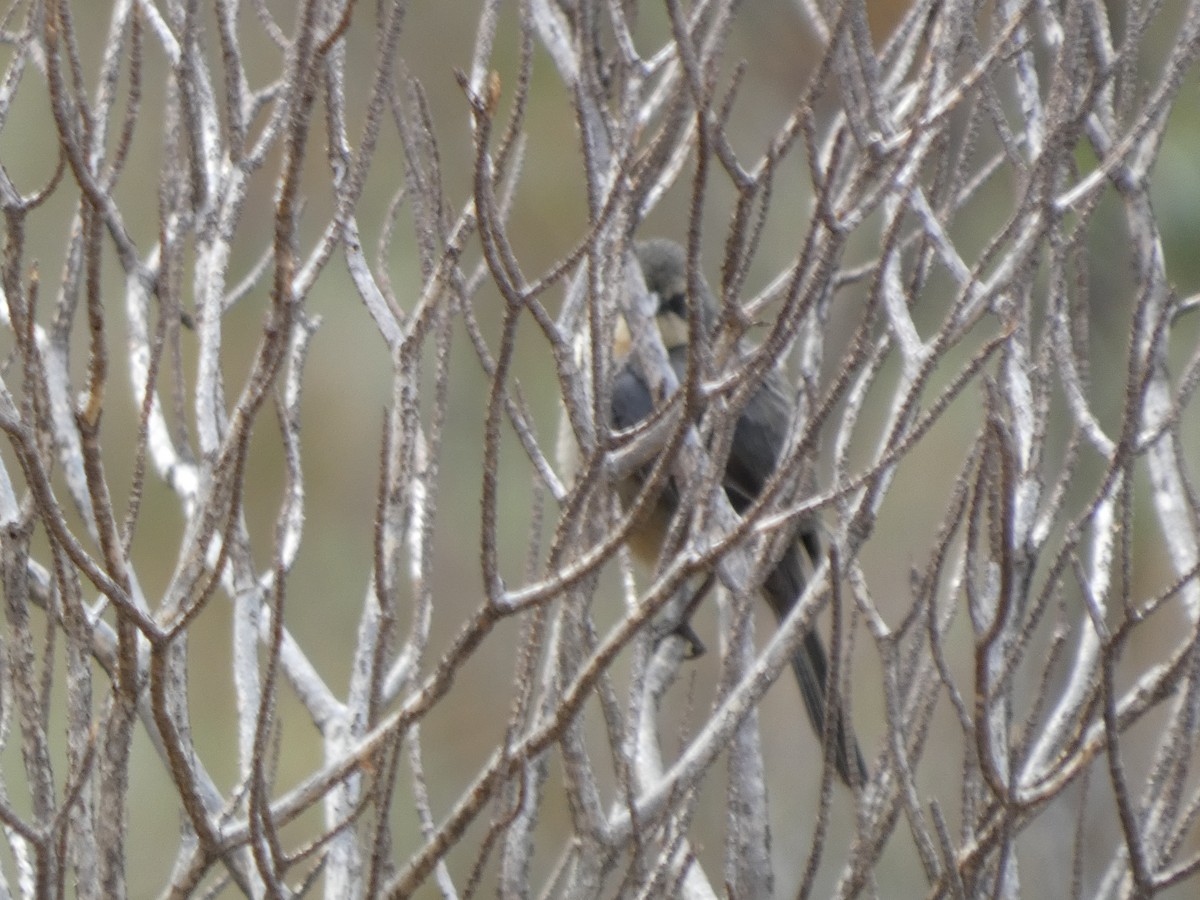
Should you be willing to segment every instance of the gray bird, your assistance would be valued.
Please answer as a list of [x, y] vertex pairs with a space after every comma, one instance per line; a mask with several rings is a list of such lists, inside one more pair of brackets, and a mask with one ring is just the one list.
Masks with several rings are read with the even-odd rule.
[[[794, 410], [780, 373], [773, 368], [743, 409], [735, 425], [722, 485], [733, 508], [741, 513], [751, 505], [778, 463]], [[635, 252], [648, 290], [657, 300], [656, 321], [673, 369], [681, 382], [686, 378], [688, 332], [686, 255], [682, 247], [670, 240], [657, 239], [636, 243]], [[801, 543], [815, 563], [820, 546], [814, 522], [798, 521], [794, 536], [762, 585], [762, 595], [780, 621], [795, 605], [805, 588], [800, 551]], [[627, 328], [621, 320], [613, 350], [617, 365], [610, 405], [612, 424], [619, 429], [628, 429], [650, 415], [655, 404], [646, 383], [629, 352]], [[819, 737], [824, 734], [827, 716], [825, 701], [828, 672], [827, 656], [819, 634], [810, 629], [791, 661], [811, 724]], [[628, 543], [635, 555], [651, 566], [657, 562], [668, 527], [678, 505], [679, 492], [668, 478], [652, 506], [633, 527]], [[866, 766], [841, 709], [833, 713], [834, 763], [842, 781], [852, 787], [866, 782]], [[717, 305], [702, 278], [695, 304], [700, 320], [693, 334], [708, 340], [716, 323]], [[627, 503], [638, 492], [644, 472], [619, 487]]]

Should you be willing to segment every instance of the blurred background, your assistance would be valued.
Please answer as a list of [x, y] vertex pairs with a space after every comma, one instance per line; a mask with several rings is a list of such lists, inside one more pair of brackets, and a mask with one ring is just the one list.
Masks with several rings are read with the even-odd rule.
[[[304, 544], [287, 591], [286, 624], [337, 694], [344, 694], [371, 565], [381, 432], [392, 389], [388, 350], [352, 285], [338, 251], [306, 306], [322, 323], [311, 345], [304, 392], [302, 449], [307, 489]], [[438, 504], [432, 656], [435, 660], [482, 597], [478, 539], [486, 378], [461, 331], [452, 348], [448, 430]], [[527, 154], [509, 231], [526, 278], [534, 277], [572, 248], [586, 232], [587, 207], [573, 103], [540, 45], [534, 51]], [[967, 392], [900, 468], [862, 559], [882, 612], [894, 625], [907, 610], [912, 572], [921, 567], [980, 419], [978, 393]], [[810, 76], [811, 33], [792, 2], [761, 0], [742, 5], [726, 55], [729, 68], [747, 66], [730, 130], [739, 152], [754, 160], [792, 109]], [[467, 108], [453, 70], [469, 70], [475, 37], [476, 3], [414, 3], [405, 16], [400, 56], [427, 96], [448, 195], [456, 205], [468, 200], [473, 159]], [[503, 622], [498, 636], [465, 670], [455, 693], [423, 726], [434, 812], [447, 811], [502, 733], [511, 702], [513, 664]], [[799, 882], [819, 785], [815, 742], [802, 718], [794, 684], [783, 678], [762, 705], [777, 885], [784, 896]], [[1094, 396], [1110, 430], [1120, 421], [1130, 314], [1135, 293], [1118, 197], [1109, 193], [1090, 230], [1089, 286]], [[1179, 95], [1154, 176], [1153, 194], [1170, 274], [1180, 295], [1190, 295], [1200, 286], [1200, 190], [1195, 148], [1200, 140], [1200, 82], [1193, 71]], [[230, 609], [224, 600], [211, 605], [191, 629], [192, 711], [197, 749], [223, 790], [237, 782], [236, 723], [230, 668]], [[180, 815], [175, 790], [144, 737], [137, 742], [131, 824], [131, 896], [151, 896], [164, 881], [174, 858]], [[166, 61], [153, 39], [147, 39], [141, 117], [117, 199], [136, 243], [149, 248], [159, 229], [156, 181], [163, 145], [153, 111], [162, 107]], [[43, 74], [28, 71], [0, 132], [0, 164], [25, 193], [51, 178], [58, 156]], [[114, 371], [102, 428], [108, 479], [119, 499], [131, 484], [137, 415], [124, 366], [123, 278], [110, 257], [104, 270]], [[812, 208], [808, 172], [798, 152], [782, 168], [761, 249], [747, 288], [758, 292], [794, 254]], [[173, 572], [185, 520], [171, 491], [150, 475], [133, 551], [141, 586], [152, 601]], [[245, 509], [254, 544], [268, 551], [284, 487], [275, 417], [262, 416], [251, 449]], [[504, 445], [504, 572], [516, 583], [525, 570], [529, 534], [531, 469], [511, 438]], [[29, 259], [36, 259], [43, 285], [43, 314], [51, 308], [75, 195], [62, 190], [28, 219]], [[532, 408], [543, 447], [552, 448], [559, 413], [546, 347], [525, 322], [515, 376]], [[346, 37], [350, 134], [358, 135], [376, 53], [375, 4], [360, 2]], [[358, 214], [370, 252], [403, 173], [404, 160], [394, 129], [385, 128]], [[226, 316], [223, 360], [229, 396], [247, 373], [269, 298], [266, 281]], [[321, 745], [305, 712], [284, 689], [279, 784], [285, 790], [322, 765]], [[271, 229], [279, 158], [257, 171], [231, 270], [236, 279], [252, 269]], [[884, 732], [878, 658], [868, 637], [856, 642], [854, 716], [869, 760]], [[317, 240], [333, 209], [323, 134], [317, 129], [307, 154], [301, 254]], [[957, 244], [980, 248], [1012, 212], [1013, 185], [1000, 181], [985, 190], [958, 220]], [[723, 782], [718, 774], [696, 811], [695, 849], [711, 874], [721, 871]], [[1056, 843], [1020, 847], [1026, 897], [1044, 869], [1047, 897], [1064, 896], [1071, 885]], [[1155, 534], [1135, 530], [1134, 597], [1149, 597], [1173, 579]], [[734, 192], [718, 179], [704, 211], [706, 272], [716, 281]], [[504, 6], [493, 64], [501, 79], [501, 117], [508, 112], [519, 64], [515, 5]], [[880, 871], [882, 897], [924, 896], [926, 879], [903, 842]], [[678, 692], [695, 704], [674, 723], [683, 732], [702, 718], [718, 670], [715, 652], [693, 664]], [[1170, 52], [1185, 4], [1166, 2], [1152, 24], [1140, 63], [1154, 74]], [[684, 237], [691, 191], [686, 172], [640, 232]], [[277, 76], [282, 58], [247, 8], [243, 44], [256, 84]], [[96, 35], [98, 46], [79, 46], [86, 72], [95, 72], [110, 13], [108, 3], [78, 3], [73, 10], [81, 35]], [[400, 302], [413, 301], [421, 280], [409, 240], [400, 238], [385, 262]], [[1166, 608], [1135, 635], [1130, 656], [1153, 660], [1157, 644], [1186, 624], [1179, 612]], [[840, 857], [836, 844], [854, 833], [850, 803], [835, 794], [833, 839], [814, 895], [828, 894]], [[26, 810], [19, 742], [9, 739], [0, 759], [15, 808]], [[669, 30], [661, 4], [645, 3], [637, 21], [642, 48], [661, 45]], [[1111, 855], [1118, 824], [1110, 819], [1094, 823], [1095, 869], [1083, 872], [1085, 886], [1102, 872]], [[908, 4], [873, 0], [867, 3], [875, 39], [883, 41]], [[474, 305], [493, 343], [504, 304], [486, 283]], [[1194, 350], [1198, 325], [1182, 320], [1175, 328], [1173, 353], [1181, 364]], [[950, 661], [969, 684], [970, 623], [964, 615], [955, 626], [963, 655]], [[714, 613], [704, 608], [696, 622], [702, 638], [715, 648]], [[954, 737], [957, 727], [950, 709], [939, 709], [934, 728]], [[859, 259], [878, 252], [878, 235], [863, 227]], [[946, 742], [945, 766], [956, 773], [962, 749], [957, 739]], [[292, 21], [292, 0], [266, 4], [287, 28]], [[856, 315], [832, 322], [831, 340], [844, 342]], [[184, 332], [185, 372], [194, 361], [194, 335]], [[1079, 801], [1098, 803], [1108, 789], [1098, 782]], [[1055, 807], [1065, 834], [1074, 828], [1071, 809]], [[928, 763], [921, 775], [935, 793], [940, 772]], [[836, 112], [832, 103], [815, 111], [819, 130]], [[540, 881], [556, 860], [537, 857], [534, 876]], [[1096, 481], [1079, 483], [1076, 507], [1095, 490]], [[397, 845], [417, 845], [418, 835], [397, 831]], [[17, 464], [6, 441], [0, 453], [11, 472]], [[1194, 429], [1184, 449], [1192, 460], [1199, 449]], [[852, 307], [862, 296], [850, 289], [840, 301]], [[759, 621], [759, 639], [773, 626], [765, 614]], [[467, 268], [479, 258], [477, 242], [468, 249]], [[6, 874], [13, 876], [13, 860], [0, 850]], [[3, 333], [0, 350], [9, 353], [12, 336]], [[316, 819], [292, 826], [301, 835]], [[602, 727], [593, 708], [588, 726]]]

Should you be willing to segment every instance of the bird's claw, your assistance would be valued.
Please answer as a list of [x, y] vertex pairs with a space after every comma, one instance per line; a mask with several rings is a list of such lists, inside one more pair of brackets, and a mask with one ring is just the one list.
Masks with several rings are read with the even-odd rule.
[[677, 624], [659, 623], [653, 641], [653, 646], [657, 650], [664, 640], [671, 638], [678, 638], [686, 644], [683, 653], [683, 660], [694, 660], [702, 656], [707, 652], [707, 648], [691, 625], [690, 621], [686, 620]]

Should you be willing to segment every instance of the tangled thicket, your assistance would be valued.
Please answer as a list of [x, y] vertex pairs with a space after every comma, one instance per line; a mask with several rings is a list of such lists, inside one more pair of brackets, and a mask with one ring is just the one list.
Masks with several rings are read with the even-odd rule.
[[[13, 0], [2, 21], [0, 202], [4, 216], [0, 481], [4, 622], [0, 660], [0, 875], [5, 896], [245, 895], [591, 897], [800, 895], [1187, 897], [1198, 884], [1200, 657], [1200, 499], [1195, 488], [1198, 301], [1168, 279], [1169, 247], [1150, 194], [1200, 50], [1200, 4], [1076, 0], [916, 1], [873, 37], [862, 0], [737, 3], [732, 0], [486, 0], [450, 29], [475, 41], [460, 60], [405, 0], [296, 2]], [[725, 303], [721, 334], [762, 348], [727, 365], [716, 351], [691, 396], [707, 399], [699, 423], [672, 404], [650, 429], [614, 434], [602, 414], [615, 314], [644, 324], [647, 299], [627, 253], [635, 234], [674, 233]], [[785, 473], [742, 521], [707, 474], [738, 390], [784, 365], [798, 404]], [[812, 623], [834, 637], [834, 669], [867, 754], [871, 781], [854, 794], [836, 785], [790, 691], [766, 692]], [[680, 520], [677, 550], [652, 573], [630, 566], [613, 480], [672, 446], [664, 476], [709, 486]], [[801, 515], [819, 517], [828, 549], [800, 603], [776, 631], [746, 598], [770, 539]], [[700, 571], [715, 563], [723, 586], [698, 625], [718, 634], [706, 659], [690, 663], [664, 626]], [[368, 399], [328, 387], [348, 371], [374, 373], [391, 391]], [[639, 359], [656, 385], [672, 379], [653, 331], [640, 329]], [[318, 573], [348, 528], [362, 553], [324, 583]], [[567, 168], [580, 205], [559, 218], [554, 167]], [[332, 342], [338, 364], [319, 375], [308, 361]], [[802, 46], [760, 46], [774, 31], [802, 36]], [[355, 407], [366, 410], [357, 430], [337, 427]]]

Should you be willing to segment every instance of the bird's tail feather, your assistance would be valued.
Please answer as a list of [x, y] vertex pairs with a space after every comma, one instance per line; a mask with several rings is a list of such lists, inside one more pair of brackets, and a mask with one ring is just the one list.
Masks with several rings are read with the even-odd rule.
[[[826, 702], [828, 679], [828, 660], [821, 638], [814, 628], [804, 635], [803, 642], [792, 658], [791, 662], [809, 719], [817, 735], [823, 740], [826, 728]], [[787, 616], [803, 592], [805, 586], [797, 546], [788, 549], [763, 586], [768, 602], [779, 620]], [[832, 721], [833, 758], [838, 775], [850, 787], [865, 784], [867, 777], [865, 762], [840, 703], [834, 706]]]

